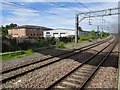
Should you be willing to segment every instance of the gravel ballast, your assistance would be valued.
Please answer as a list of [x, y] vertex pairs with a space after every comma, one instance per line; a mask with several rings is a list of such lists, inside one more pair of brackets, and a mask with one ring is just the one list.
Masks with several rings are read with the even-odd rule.
[[110, 53], [110, 55], [100, 68], [94, 76], [86, 86], [86, 88], [110, 88], [108, 89], [113, 88], [117, 88], [118, 73], [118, 64], [117, 66], [118, 58], [118, 44], [113, 51], [111, 55]]
[[[27, 74], [23, 76], [12, 80], [8, 82], [3, 86], [6, 87], [21, 88], [44, 88], [46, 87], [56, 80], [63, 76], [77, 66], [81, 63], [86, 59], [92, 55], [97, 52], [102, 48], [106, 46], [106, 45], [110, 43], [105, 43], [107, 44], [103, 44], [96, 48], [90, 50], [86, 52], [83, 52], [83, 53], [67, 59], [65, 59], [59, 62], [52, 64], [41, 69], [36, 70]], [[78, 58], [79, 56], [79, 60], [77, 61], [75, 61], [75, 58]]]
[[[94, 43], [92, 42], [87, 42], [85, 43], [78, 45], [80, 46], [74, 47], [69, 47], [65, 49], [58, 49], [54, 48], [50, 49], [41, 50], [38, 52], [33, 54], [33, 55], [22, 57], [24, 58], [17, 58], [9, 60], [6, 60], [2, 61], [2, 68], [3, 72], [5, 70], [11, 69], [15, 67], [18, 67], [22, 65], [28, 64], [32, 62], [39, 61], [46, 58], [53, 56], [58, 55], [65, 52], [68, 52], [70, 49], [79, 48], [86, 45]], [[100, 41], [102, 40], [97, 40]]]

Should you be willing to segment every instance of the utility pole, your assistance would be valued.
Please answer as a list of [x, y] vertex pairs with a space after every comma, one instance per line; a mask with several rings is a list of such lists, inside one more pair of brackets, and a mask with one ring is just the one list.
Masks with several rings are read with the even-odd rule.
[[[90, 11], [90, 12], [76, 13], [76, 15], [75, 15], [76, 17], [75, 17], [75, 29], [77, 30], [75, 31], [75, 43], [78, 43], [78, 28], [79, 28], [79, 23], [84, 20], [84, 19], [89, 18], [89, 24], [91, 24], [91, 22], [90, 22], [91, 19], [90, 18], [101, 17], [102, 16], [103, 19], [103, 16], [111, 16], [111, 15], [117, 15], [120, 14], [120, 12], [119, 11], [120, 11], [120, 8], [118, 7], [117, 8], [109, 8], [110, 9], [98, 10], [98, 11]], [[102, 19], [102, 23], [104, 23], [105, 20]], [[81, 16], [80, 20], [79, 20], [79, 16]], [[102, 26], [102, 32], [103, 32], [103, 26]], [[102, 37], [102, 34], [101, 34], [101, 37]], [[119, 10], [119, 11], [118, 10]], [[119, 33], [120, 33], [120, 32]]]
[[79, 21], [79, 16], [80, 15], [76, 14], [76, 17], [75, 22], [76, 20], [75, 25], [76, 30], [75, 33], [75, 43], [78, 43], [78, 33]]
[[99, 26], [97, 26], [97, 35], [99, 35]]

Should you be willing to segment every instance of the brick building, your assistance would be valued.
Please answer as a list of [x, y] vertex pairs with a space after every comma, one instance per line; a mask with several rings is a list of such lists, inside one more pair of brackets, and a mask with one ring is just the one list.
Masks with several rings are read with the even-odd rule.
[[12, 36], [14, 38], [34, 38], [43, 37], [43, 31], [52, 30], [51, 28], [48, 28], [40, 26], [26, 25], [22, 25], [24, 26], [19, 26], [8, 30], [8, 34]]

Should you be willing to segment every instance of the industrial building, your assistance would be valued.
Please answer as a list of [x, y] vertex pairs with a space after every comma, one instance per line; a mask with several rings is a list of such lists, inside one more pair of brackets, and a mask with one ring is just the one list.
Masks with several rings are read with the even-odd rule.
[[44, 37], [63, 37], [71, 35], [75, 35], [75, 30], [69, 29], [56, 29], [52, 30], [44, 31]]
[[31, 38], [34, 38], [43, 37], [43, 31], [51, 30], [53, 29], [41, 26], [25, 25], [21, 26], [19, 26], [8, 30], [8, 34], [10, 35], [14, 38], [29, 38], [27, 37]]
[[[65, 37], [75, 35], [75, 30], [73, 29], [54, 29], [52, 30], [44, 31], [44, 37]], [[77, 35], [84, 35], [88, 34], [89, 31], [82, 31], [77, 33], [79, 34]]]

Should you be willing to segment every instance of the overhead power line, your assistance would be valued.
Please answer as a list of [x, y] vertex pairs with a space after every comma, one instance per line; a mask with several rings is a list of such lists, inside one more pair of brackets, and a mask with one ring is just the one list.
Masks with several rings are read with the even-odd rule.
[[41, 12], [45, 12], [52, 15], [56, 15], [57, 17], [58, 14], [47, 11], [43, 10], [39, 10], [35, 8], [29, 7], [25, 5], [22, 5], [18, 3], [14, 2], [2, 2], [2, 4], [4, 4], [14, 6], [27, 9], [36, 11]]
[[58, 14], [51, 12], [50, 12], [46, 10], [41, 10], [28, 6], [24, 5], [14, 2], [9, 2], [5, 0], [7, 2], [0, 2], [3, 4], [12, 6], [20, 8], [23, 8], [35, 11], [39, 12], [43, 12], [56, 16], [60, 16], [66, 19], [73, 19], [74, 17], [73, 18], [71, 17], [72, 18], [66, 17], [64, 17], [59, 14]]
[[95, 11], [91, 11], [89, 12], [77, 13], [80, 15], [84, 15], [86, 17], [84, 18], [93, 17], [98, 17], [102, 16], [100, 17], [112, 15], [120, 14], [119, 11], [118, 13], [119, 8], [110, 8], [108, 9]]
[[92, 11], [90, 9], [83, 4], [77, 0], [74, 0], [78, 2], [78, 4], [82, 5], [84, 7], [90, 11]]
[[74, 12], [79, 12], [79, 11], [75, 9], [69, 8], [65, 6], [55, 2], [48, 2], [50, 3], [57, 6], [68, 9], [69, 10], [76, 11]]
[[[110, 8], [108, 9], [96, 11], [91, 11], [93, 12], [89, 11], [91, 12], [85, 12], [76, 14], [76, 31], [75, 38], [75, 42], [78, 43], [78, 33], [79, 21], [79, 15], [84, 15], [83, 19], [80, 20], [81, 21], [86, 18], [93, 17], [98, 17], [103, 16], [101, 17], [106, 16], [114, 15], [119, 14], [120, 14], [120, 12], [114, 12], [120, 10], [120, 8]], [[105, 14], [104, 12], [105, 10]]]
[[[93, 11], [79, 1], [77, 0], [74, 1], [78, 2], [78, 4], [82, 5], [82, 6], [91, 12]], [[100, 19], [96, 17], [97, 19], [106, 21], [106, 22], [110, 24], [110, 22], [102, 18]]]

